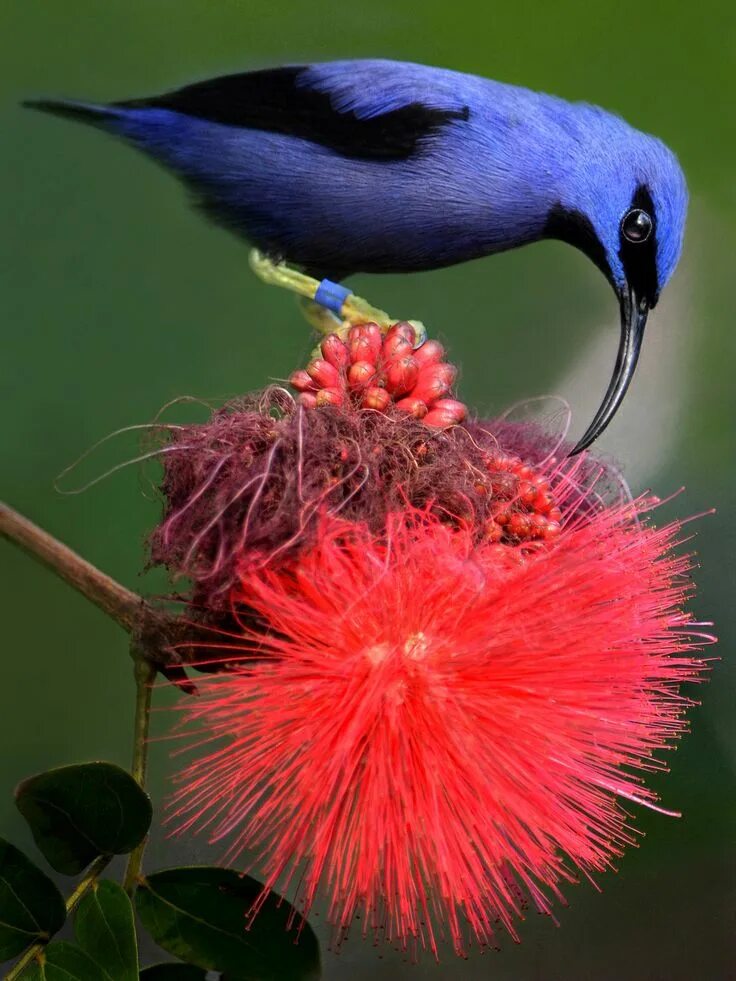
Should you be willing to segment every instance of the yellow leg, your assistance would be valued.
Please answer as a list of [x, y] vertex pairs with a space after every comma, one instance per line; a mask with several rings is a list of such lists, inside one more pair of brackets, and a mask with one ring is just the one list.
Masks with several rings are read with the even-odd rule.
[[326, 335], [332, 333], [336, 333], [344, 337], [350, 325], [347, 321], [343, 320], [322, 305], [304, 296], [298, 296], [298, 302], [299, 308], [305, 319], [318, 333]]
[[[341, 320], [343, 330], [349, 325], [367, 322], [375, 322], [385, 331], [397, 320], [383, 310], [374, 307], [361, 297], [351, 294], [344, 300], [339, 318], [313, 300], [319, 286], [319, 281], [282, 263], [277, 263], [262, 254], [259, 250], [253, 249], [250, 254], [250, 265], [257, 276], [265, 283], [286, 289], [299, 295], [302, 299], [300, 306], [308, 321], [321, 333], [340, 332]], [[426, 330], [421, 321], [409, 321], [417, 333], [417, 344], [422, 343], [426, 338]]]

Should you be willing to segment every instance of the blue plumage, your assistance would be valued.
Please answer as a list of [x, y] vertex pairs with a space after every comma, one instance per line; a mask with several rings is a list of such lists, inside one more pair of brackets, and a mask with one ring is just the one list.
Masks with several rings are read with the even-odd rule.
[[686, 183], [674, 154], [662, 143], [602, 109], [447, 70], [391, 61], [365, 60], [278, 68], [210, 80], [158, 97], [102, 106], [70, 102], [36, 103], [38, 107], [86, 119], [126, 139], [174, 171], [192, 188], [208, 214], [272, 255], [302, 266], [314, 274], [338, 279], [355, 272], [400, 272], [442, 267], [551, 236], [580, 247], [600, 267], [619, 296], [622, 312], [622, 342], [617, 370], [588, 442], [606, 425], [621, 400], [633, 372], [647, 310], [654, 305], [679, 259], [687, 205]]

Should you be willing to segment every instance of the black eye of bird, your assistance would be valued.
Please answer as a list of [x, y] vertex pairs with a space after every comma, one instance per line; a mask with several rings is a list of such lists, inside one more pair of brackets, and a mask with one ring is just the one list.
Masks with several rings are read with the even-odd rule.
[[622, 220], [621, 227], [622, 233], [626, 240], [632, 243], [638, 244], [646, 241], [651, 234], [653, 225], [652, 219], [648, 213], [641, 209], [632, 209], [626, 214]]

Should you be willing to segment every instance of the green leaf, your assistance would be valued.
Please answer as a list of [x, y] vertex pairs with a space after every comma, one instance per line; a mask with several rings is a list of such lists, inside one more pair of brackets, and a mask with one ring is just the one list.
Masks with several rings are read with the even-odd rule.
[[23, 972], [22, 981], [108, 981], [107, 976], [82, 949], [69, 942], [59, 941], [48, 945], [41, 957]]
[[59, 891], [51, 880], [42, 872], [19, 850], [4, 839], [0, 839], [0, 962], [13, 958], [35, 942], [46, 940], [63, 926], [66, 918], [65, 903]]
[[[135, 901], [140, 919], [155, 941], [168, 952], [192, 964], [211, 970], [219, 970], [240, 981], [304, 981], [320, 977], [320, 960], [318, 943], [314, 933], [286, 901], [272, 893], [263, 904], [250, 929], [246, 929], [246, 917], [254, 901], [261, 895], [262, 885], [253, 878], [241, 876], [233, 870], [211, 867], [187, 867], [167, 870], [150, 875], [136, 890]], [[292, 919], [291, 930], [286, 927]]]
[[150, 800], [128, 772], [108, 762], [93, 762], [50, 770], [23, 781], [16, 790], [16, 804], [31, 829], [35, 842], [49, 863], [56, 871], [69, 875], [75, 875], [84, 870], [97, 855], [125, 854], [133, 850], [143, 839], [150, 825], [152, 813]]
[[140, 981], [205, 981], [207, 972], [203, 969], [192, 965], [171, 962], [154, 965], [147, 968], [140, 972]]
[[110, 880], [101, 880], [80, 902], [75, 919], [75, 936], [79, 945], [96, 963], [109, 981], [138, 981], [138, 965], [137, 946], [132, 906], [126, 893], [121, 886]]

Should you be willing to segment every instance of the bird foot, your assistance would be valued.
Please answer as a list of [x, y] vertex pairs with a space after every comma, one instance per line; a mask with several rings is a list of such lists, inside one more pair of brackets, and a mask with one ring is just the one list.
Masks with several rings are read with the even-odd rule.
[[344, 340], [350, 325], [349, 323], [318, 302], [303, 296], [298, 296], [298, 303], [300, 311], [309, 324], [319, 333], [325, 336], [332, 333], [336, 333]]
[[[354, 325], [369, 322], [377, 323], [384, 333], [398, 320], [384, 311], [373, 306], [364, 299], [327, 280], [319, 281], [283, 263], [273, 261], [258, 250], [252, 249], [249, 259], [252, 270], [266, 284], [280, 287], [295, 293], [301, 298], [300, 307], [308, 322], [322, 334], [337, 333], [342, 336]], [[418, 348], [426, 339], [427, 333], [422, 321], [408, 321], [415, 330]]]

